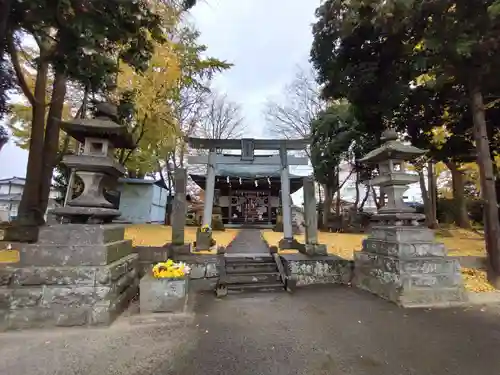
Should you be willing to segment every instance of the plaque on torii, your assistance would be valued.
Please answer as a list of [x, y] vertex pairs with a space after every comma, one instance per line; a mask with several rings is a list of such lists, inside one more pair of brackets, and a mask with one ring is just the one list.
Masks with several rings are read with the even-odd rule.
[[[189, 137], [185, 138], [189, 146], [196, 149], [204, 149], [209, 150], [208, 156], [188, 156], [188, 164], [203, 164], [207, 165], [207, 173], [205, 189], [205, 199], [203, 221], [203, 225], [211, 226], [216, 172], [218, 164], [265, 165], [275, 165], [281, 167], [281, 184], [284, 242], [289, 241], [293, 241], [290, 186], [289, 171], [289, 165], [308, 165], [309, 159], [305, 157], [288, 156], [288, 150], [304, 150], [311, 141], [307, 139], [281, 140], [271, 139], [211, 139]], [[267, 157], [263, 157], [255, 158], [255, 150], [279, 150], [279, 155], [271, 155]], [[214, 150], [241, 150], [241, 155], [227, 155], [219, 154]]]

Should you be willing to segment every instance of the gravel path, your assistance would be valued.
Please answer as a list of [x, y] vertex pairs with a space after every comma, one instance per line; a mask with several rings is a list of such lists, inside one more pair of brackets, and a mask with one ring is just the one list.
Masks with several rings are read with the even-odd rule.
[[96, 329], [65, 329], [0, 334], [0, 375], [15, 375], [82, 374], [89, 375], [294, 375], [342, 375], [346, 374], [365, 375], [446, 375], [498, 375], [500, 370], [500, 306], [426, 310], [403, 310], [376, 297], [352, 288], [326, 286], [299, 289], [295, 295], [283, 293], [240, 296], [231, 296], [219, 301], [211, 295], [197, 296], [195, 313], [172, 317], [157, 315], [142, 317], [123, 317], [110, 328]]

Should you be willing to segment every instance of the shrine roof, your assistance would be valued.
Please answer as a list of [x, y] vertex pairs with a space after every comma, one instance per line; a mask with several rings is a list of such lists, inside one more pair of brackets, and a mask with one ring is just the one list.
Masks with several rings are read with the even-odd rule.
[[[264, 191], [270, 190], [277, 193], [281, 190], [281, 180], [279, 176], [261, 176], [263, 177], [251, 176], [247, 177], [243, 176], [230, 176], [217, 174], [215, 184], [215, 189], [226, 190], [230, 187], [234, 189]], [[303, 184], [303, 176], [298, 176], [290, 175], [290, 190], [292, 194], [301, 188]], [[190, 174], [191, 179], [202, 189], [205, 189], [206, 175], [202, 175]], [[259, 181], [256, 187], [255, 185], [255, 181]], [[229, 184], [227, 181], [229, 178]]]
[[[223, 176], [249, 178], [258, 178], [277, 177], [281, 177], [281, 167], [278, 165], [260, 165], [246, 164], [248, 165], [240, 164], [218, 164], [216, 168], [216, 174], [219, 176]], [[290, 178], [297, 177], [301, 177], [290, 174]]]

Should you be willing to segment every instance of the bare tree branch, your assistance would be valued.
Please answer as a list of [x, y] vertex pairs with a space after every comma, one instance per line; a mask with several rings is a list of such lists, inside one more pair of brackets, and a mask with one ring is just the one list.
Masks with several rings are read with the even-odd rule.
[[269, 132], [279, 138], [291, 139], [296, 138], [304, 138], [310, 136], [311, 122], [321, 110], [325, 109], [326, 103], [320, 97], [320, 90], [315, 80], [312, 68], [307, 69], [299, 68], [293, 81], [283, 89], [283, 100], [278, 100], [268, 99], [264, 111]]
[[203, 118], [197, 131], [198, 136], [211, 139], [222, 139], [241, 138], [245, 129], [241, 112], [241, 107], [236, 103], [230, 101], [226, 94], [221, 95], [213, 92], [207, 103]]

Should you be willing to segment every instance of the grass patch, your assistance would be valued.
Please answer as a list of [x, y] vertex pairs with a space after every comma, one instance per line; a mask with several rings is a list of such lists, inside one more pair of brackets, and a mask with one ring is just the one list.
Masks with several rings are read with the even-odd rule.
[[[125, 238], [132, 240], [134, 246], [162, 246], [171, 241], [172, 235], [172, 229], [170, 226], [151, 224], [142, 224], [140, 225], [131, 225], [126, 228], [125, 234]], [[213, 237], [218, 245], [227, 246], [232, 241], [239, 231], [238, 229], [231, 229], [233, 228], [222, 231], [213, 231]], [[196, 239], [196, 235], [197, 227], [185, 227], [185, 243], [193, 243]], [[208, 251], [197, 251], [196, 254], [216, 254], [216, 249]]]

